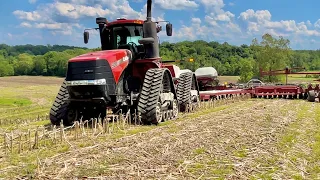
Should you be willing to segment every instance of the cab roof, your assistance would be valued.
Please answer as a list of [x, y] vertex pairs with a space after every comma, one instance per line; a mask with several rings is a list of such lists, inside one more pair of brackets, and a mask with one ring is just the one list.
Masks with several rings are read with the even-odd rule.
[[117, 20], [113, 21], [107, 23], [107, 27], [108, 26], [119, 24], [136, 24], [140, 25], [141, 23], [141, 26], [144, 22], [143, 20], [133, 19], [118, 18]]

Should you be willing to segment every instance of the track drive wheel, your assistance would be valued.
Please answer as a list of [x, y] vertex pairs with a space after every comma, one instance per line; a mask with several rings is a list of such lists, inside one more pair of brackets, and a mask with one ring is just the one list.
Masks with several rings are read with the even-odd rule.
[[63, 123], [65, 126], [69, 126], [73, 125], [74, 122], [77, 121], [79, 114], [78, 110], [75, 108], [70, 107], [72, 106], [68, 106], [66, 113], [66, 115], [64, 119], [63, 118]]
[[[141, 120], [143, 124], [157, 124], [165, 120], [163, 118], [164, 112], [166, 108], [163, 107], [163, 100], [164, 94], [170, 95], [170, 94], [174, 93], [173, 81], [172, 80], [170, 74], [168, 70], [164, 69], [154, 68], [156, 69], [149, 69], [146, 73], [143, 84], [142, 89], [140, 93], [139, 98], [137, 109], [141, 116]], [[172, 98], [175, 98], [174, 94]]]
[[179, 111], [178, 102], [179, 101], [175, 100], [173, 102], [172, 109], [172, 113], [170, 117], [172, 119], [176, 119], [178, 116]]
[[66, 86], [66, 81], [64, 81], [61, 86], [58, 93], [50, 110], [50, 120], [53, 125], [60, 125], [61, 120], [63, 120], [63, 124], [66, 126], [67, 126], [71, 125], [72, 121], [77, 118], [77, 111], [74, 110], [70, 108], [69, 104], [65, 101], [69, 98], [69, 95]]
[[199, 102], [199, 92], [197, 88], [197, 82], [193, 73], [191, 72], [187, 72], [180, 74], [180, 75], [177, 86], [177, 95], [179, 103], [179, 108], [180, 112], [186, 112], [188, 107], [190, 108], [191, 107], [198, 106]]

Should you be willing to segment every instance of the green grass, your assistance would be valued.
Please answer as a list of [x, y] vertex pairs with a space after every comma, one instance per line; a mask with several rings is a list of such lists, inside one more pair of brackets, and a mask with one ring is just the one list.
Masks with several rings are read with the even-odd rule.
[[206, 152], [206, 148], [198, 148], [194, 150], [194, 153], [197, 155], [202, 154]]
[[292, 77], [288, 77], [288, 83], [316, 83], [318, 82], [313, 80], [317, 80], [317, 78], [300, 77], [294, 77], [294, 76]]
[[241, 158], [247, 157], [247, 151], [243, 146], [243, 148], [236, 151], [234, 153], [235, 156]]
[[23, 106], [30, 105], [33, 103], [28, 99], [22, 98], [1, 98], [0, 101], [0, 108], [11, 107], [19, 107]]
[[219, 76], [218, 78], [221, 84], [224, 84], [225, 82], [230, 83], [237, 83], [237, 81], [238, 81], [240, 77], [238, 76]]

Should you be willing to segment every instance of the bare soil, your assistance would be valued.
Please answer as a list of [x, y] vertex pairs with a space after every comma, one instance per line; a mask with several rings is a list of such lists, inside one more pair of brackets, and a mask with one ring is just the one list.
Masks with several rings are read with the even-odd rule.
[[52, 77], [34, 76], [12, 76], [8, 77], [0, 77], [0, 87], [9, 86], [13, 84], [30, 85], [55, 85], [59, 84], [59, 85], [63, 82], [63, 78], [56, 77]]
[[266, 174], [279, 170], [276, 178], [291, 179], [290, 175], [286, 174], [281, 171], [283, 160], [279, 159], [282, 149], [278, 146], [280, 139], [288, 125], [296, 120], [298, 107], [296, 104], [303, 101], [257, 99], [231, 105], [229, 108], [193, 119], [188, 119], [176, 122], [167, 126], [161, 126], [145, 133], [125, 137], [115, 141], [110, 141], [81, 149], [72, 150], [54, 157], [41, 161], [41, 166], [36, 178], [67, 179], [78, 177], [103, 177], [107, 179], [201, 179], [236, 179], [265, 178]]

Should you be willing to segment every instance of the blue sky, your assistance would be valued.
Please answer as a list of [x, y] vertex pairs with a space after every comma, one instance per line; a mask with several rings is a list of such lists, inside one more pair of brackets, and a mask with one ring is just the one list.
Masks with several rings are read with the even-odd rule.
[[[165, 37], [165, 31], [160, 33], [160, 40], [174, 42], [185, 40], [195, 40], [199, 39], [210, 41], [227, 42], [234, 45], [250, 44], [253, 38], [260, 38], [265, 33], [269, 33], [275, 36], [283, 36], [291, 41], [290, 47], [294, 49], [320, 49], [320, 12], [315, 10], [320, 6], [320, 1], [276, 0], [261, 1], [257, 0], [153, 0], [153, 17], [157, 20], [170, 20], [174, 28], [172, 37]], [[90, 33], [90, 39], [88, 44], [84, 44], [82, 34], [85, 28], [96, 27], [95, 18], [99, 16], [106, 17], [109, 21], [120, 17], [145, 19], [146, 15], [146, 0], [13, 0], [9, 1], [3, 1], [0, 8], [1, 21], [0, 32], [0, 43], [5, 43], [10, 45], [25, 44], [56, 44], [71, 45], [87, 47], [100, 47], [99, 40], [96, 32]]]

